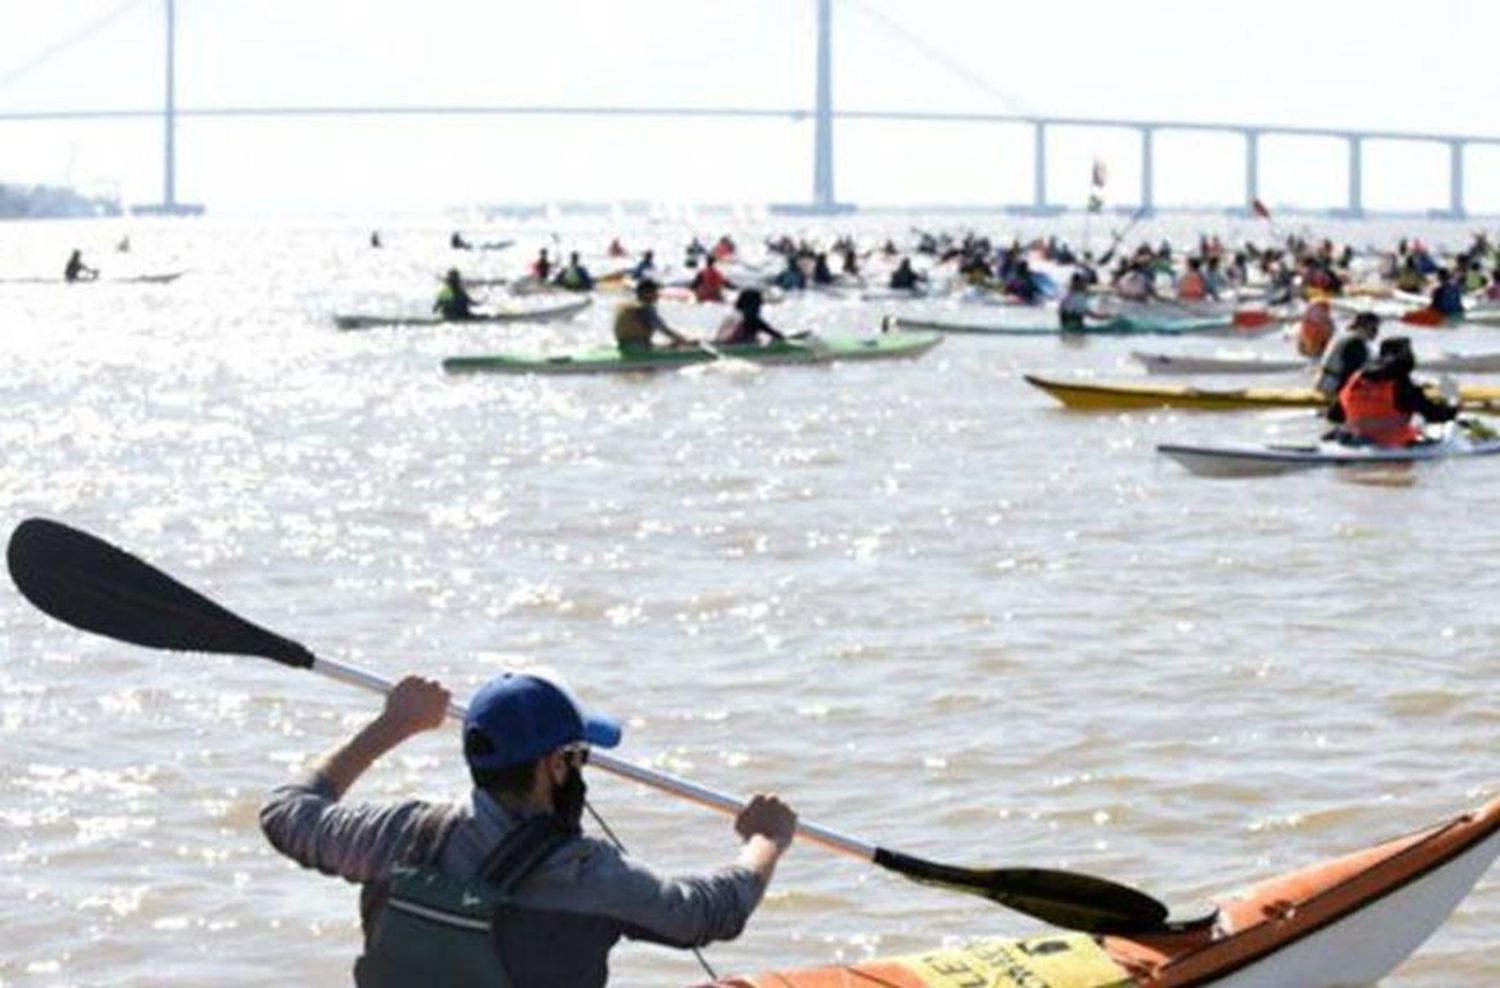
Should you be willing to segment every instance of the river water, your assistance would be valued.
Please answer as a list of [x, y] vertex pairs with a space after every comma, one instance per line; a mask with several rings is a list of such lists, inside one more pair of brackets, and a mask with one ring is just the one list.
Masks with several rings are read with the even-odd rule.
[[[367, 249], [368, 221], [133, 223], [134, 252], [113, 254], [118, 224], [16, 224], [0, 227], [0, 274], [52, 274], [75, 242], [109, 273], [189, 269], [177, 284], [1, 285], [0, 525], [43, 514], [99, 533], [322, 654], [393, 677], [421, 670], [465, 693], [503, 666], [544, 663], [564, 672], [587, 702], [627, 720], [624, 756], [732, 792], [778, 790], [809, 820], [955, 864], [1058, 866], [1112, 877], [1181, 900], [1210, 895], [1432, 822], [1496, 792], [1500, 711], [1494, 461], [1441, 464], [1371, 484], [1328, 474], [1243, 482], [1194, 479], [1152, 451], [1163, 440], [1307, 438], [1317, 425], [1302, 412], [1069, 414], [1019, 380], [1024, 371], [1131, 375], [1130, 347], [1187, 348], [1169, 341], [950, 338], [919, 362], [758, 371], [729, 363], [651, 378], [445, 378], [440, 357], [500, 348], [559, 348], [607, 339], [607, 300], [571, 325], [336, 332], [333, 311], [425, 308], [439, 271], [460, 259], [472, 274], [511, 272], [548, 233], [523, 223], [468, 235], [518, 237], [514, 252], [457, 256], [445, 250], [451, 219], [387, 221], [385, 251]], [[265, 793], [376, 712], [371, 695], [262, 661], [152, 652], [85, 635], [44, 618], [6, 587], [0, 608], [0, 986], [341, 984], [358, 946], [353, 886], [297, 869], [263, 843], [256, 814]], [[956, 938], [1034, 933], [1037, 924], [969, 898], [931, 891], [804, 843], [786, 858], [769, 899], [740, 940], [706, 952], [721, 974], [917, 950]], [[725, 819], [594, 772], [594, 802], [634, 851], [662, 869], [708, 868], [735, 853]], [[1500, 884], [1489, 878], [1389, 985], [1486, 988], [1500, 982]], [[364, 797], [450, 796], [465, 787], [453, 731], [412, 740], [360, 782]], [[767, 310], [781, 327], [867, 333], [887, 310], [873, 303], [815, 299]], [[613, 955], [618, 985], [686, 985], [705, 979], [691, 956], [627, 943]], [[581, 219], [562, 238], [598, 251], [612, 232]], [[1466, 329], [1444, 341], [1461, 350], [1500, 345], [1492, 330]], [[676, 245], [681, 229], [637, 230], [631, 245]], [[905, 231], [906, 218], [851, 221], [869, 234]], [[703, 330], [714, 313], [666, 308], [677, 324]], [[1204, 222], [1180, 220], [1148, 231], [1191, 237]], [[1396, 230], [1376, 225], [1341, 228], [1374, 242]], [[976, 320], [1022, 315], [912, 308]], [[1428, 234], [1457, 244], [1466, 230], [1433, 226]], [[1006, 234], [1018, 220], [976, 220]]]

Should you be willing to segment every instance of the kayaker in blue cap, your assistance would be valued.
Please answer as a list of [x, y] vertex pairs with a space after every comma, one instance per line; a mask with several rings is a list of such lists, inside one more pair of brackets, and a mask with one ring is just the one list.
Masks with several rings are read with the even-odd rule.
[[615, 747], [622, 737], [618, 722], [585, 711], [559, 681], [540, 673], [508, 673], [490, 681], [473, 696], [464, 724], [463, 749], [474, 787], [468, 800], [440, 805], [412, 799], [393, 803], [342, 803], [344, 794], [373, 762], [408, 738], [443, 724], [451, 694], [435, 680], [408, 676], [391, 691], [380, 715], [315, 765], [303, 779], [277, 789], [261, 812], [261, 827], [274, 848], [302, 865], [361, 884], [366, 953], [355, 964], [355, 982], [363, 988], [427, 985], [500, 985], [512, 988], [598, 988], [608, 981], [608, 952], [622, 936], [684, 948], [737, 937], [758, 904], [796, 828], [796, 815], [775, 796], [756, 795], [733, 822], [742, 843], [735, 862], [708, 874], [670, 878], [657, 875], [610, 843], [582, 834], [579, 823], [587, 790], [581, 773], [590, 747]]

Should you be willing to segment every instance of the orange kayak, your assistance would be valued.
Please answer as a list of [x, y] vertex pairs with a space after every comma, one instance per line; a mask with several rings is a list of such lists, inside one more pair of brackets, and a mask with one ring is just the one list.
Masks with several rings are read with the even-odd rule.
[[1265, 881], [1216, 902], [1217, 912], [1209, 922], [1186, 931], [1107, 937], [1068, 932], [1022, 940], [982, 940], [968, 946], [853, 965], [778, 972], [716, 982], [718, 988], [1172, 988], [1325, 988], [1377, 983], [1411, 955], [1442, 925], [1500, 855], [1500, 798], [1469, 813], [1341, 857]]

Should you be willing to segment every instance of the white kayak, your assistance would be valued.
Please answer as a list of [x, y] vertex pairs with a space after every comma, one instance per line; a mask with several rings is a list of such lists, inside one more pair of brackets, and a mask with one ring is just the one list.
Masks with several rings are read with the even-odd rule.
[[1295, 371], [1311, 371], [1316, 364], [1301, 358], [1280, 358], [1248, 353], [1222, 353], [1210, 355], [1176, 354], [1154, 352], [1132, 351], [1130, 357], [1143, 365], [1149, 374], [1218, 374], [1283, 373]]
[[[1276, 357], [1248, 352], [1203, 354], [1177, 354], [1157, 352], [1132, 351], [1131, 357], [1145, 367], [1147, 373], [1160, 375], [1183, 374], [1233, 374], [1311, 372], [1317, 367], [1316, 362], [1294, 357]], [[1500, 351], [1460, 352], [1443, 351], [1436, 353], [1418, 353], [1417, 365], [1424, 370], [1447, 373], [1481, 373], [1500, 372]]]
[[1180, 444], [1159, 444], [1156, 450], [1197, 475], [1211, 477], [1247, 477], [1276, 475], [1322, 467], [1381, 467], [1452, 458], [1479, 457], [1500, 454], [1500, 435], [1486, 428], [1477, 430], [1450, 422], [1434, 432], [1432, 440], [1412, 446], [1393, 448], [1370, 445], [1354, 445], [1328, 440], [1307, 444], [1234, 444], [1215, 446]]
[[566, 321], [578, 315], [592, 304], [592, 299], [587, 296], [568, 300], [555, 305], [527, 309], [511, 308], [477, 312], [471, 318], [464, 320], [447, 320], [435, 315], [417, 315], [335, 314], [334, 319], [337, 328], [344, 330], [360, 330], [381, 327], [428, 327], [496, 323]]

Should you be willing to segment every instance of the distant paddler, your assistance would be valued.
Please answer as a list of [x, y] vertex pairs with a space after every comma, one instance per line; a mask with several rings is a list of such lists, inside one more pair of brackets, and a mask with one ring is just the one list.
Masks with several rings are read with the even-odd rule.
[[456, 250], [472, 250], [472, 245], [466, 241], [459, 231], [454, 231], [450, 237], [450, 248]]
[[1348, 380], [1368, 362], [1372, 354], [1371, 346], [1379, 333], [1380, 318], [1373, 312], [1361, 312], [1355, 318], [1348, 331], [1337, 337], [1319, 369], [1314, 388], [1325, 396], [1332, 405], [1336, 405], [1338, 395]]
[[462, 321], [474, 319], [477, 315], [474, 311], [475, 303], [465, 287], [458, 269], [454, 268], [447, 271], [432, 310], [448, 321]]
[[591, 291], [594, 286], [594, 278], [582, 263], [577, 252], [572, 252], [569, 256], [569, 261], [554, 281], [556, 285], [568, 291], [581, 292]]
[[1015, 262], [1004, 282], [1004, 292], [1028, 305], [1037, 304], [1041, 298], [1041, 290], [1026, 260], [1022, 259]]
[[1382, 341], [1378, 356], [1353, 375], [1339, 392], [1339, 400], [1329, 418], [1342, 424], [1340, 438], [1391, 448], [1407, 447], [1424, 441], [1422, 433], [1413, 423], [1413, 416], [1420, 415], [1426, 423], [1448, 422], [1457, 416], [1457, 408], [1443, 401], [1431, 399], [1411, 378], [1415, 359], [1408, 337], [1394, 337]]
[[1114, 317], [1108, 314], [1096, 311], [1091, 290], [1095, 282], [1089, 270], [1075, 270], [1069, 281], [1069, 287], [1058, 303], [1059, 328], [1065, 332], [1080, 332], [1086, 330], [1089, 318], [1099, 321], [1111, 321]]
[[909, 257], [902, 257], [898, 265], [889, 278], [888, 287], [893, 290], [917, 292], [926, 286], [927, 276], [914, 270]]
[[530, 275], [537, 283], [546, 285], [553, 269], [553, 263], [546, 248], [542, 248], [530, 267]]
[[89, 281], [97, 279], [99, 275], [99, 271], [86, 265], [81, 258], [81, 250], [74, 248], [66, 264], [64, 276], [66, 282], [71, 283], [85, 280]]
[[770, 326], [761, 316], [763, 296], [759, 289], [747, 288], [739, 293], [734, 304], [737, 314], [729, 317], [722, 323], [715, 337], [714, 343], [722, 345], [754, 345], [760, 343], [761, 336], [780, 341], [786, 339], [785, 335]]
[[612, 258], [621, 258], [626, 257], [628, 253], [618, 237], [614, 237], [611, 241], [607, 249], [608, 256]]
[[697, 345], [695, 341], [675, 331], [666, 325], [656, 308], [660, 287], [656, 281], [648, 278], [638, 282], [635, 289], [636, 301], [623, 304], [617, 309], [613, 328], [618, 349], [625, 354], [648, 352], [654, 348], [654, 337], [658, 332], [670, 339], [675, 346], [691, 347]]
[[631, 278], [637, 281], [654, 278], [656, 274], [656, 267], [653, 250], [645, 250], [637, 263], [630, 271]]
[[1431, 293], [1430, 308], [1446, 319], [1457, 319], [1464, 315], [1463, 294], [1463, 287], [1446, 267], [1437, 271], [1438, 283]]
[[1201, 302], [1216, 296], [1203, 272], [1202, 261], [1197, 257], [1190, 257], [1187, 261], [1187, 270], [1177, 283], [1177, 297], [1180, 301], [1191, 302]]
[[696, 300], [701, 303], [725, 303], [724, 291], [728, 289], [732, 290], [737, 287], [722, 272], [717, 265], [717, 258], [711, 254], [705, 260], [704, 267], [696, 273], [689, 287], [692, 291]]
[[1298, 354], [1315, 360], [1323, 355], [1333, 337], [1335, 329], [1330, 304], [1327, 300], [1318, 300], [1308, 306], [1300, 322], [1297, 344]]

